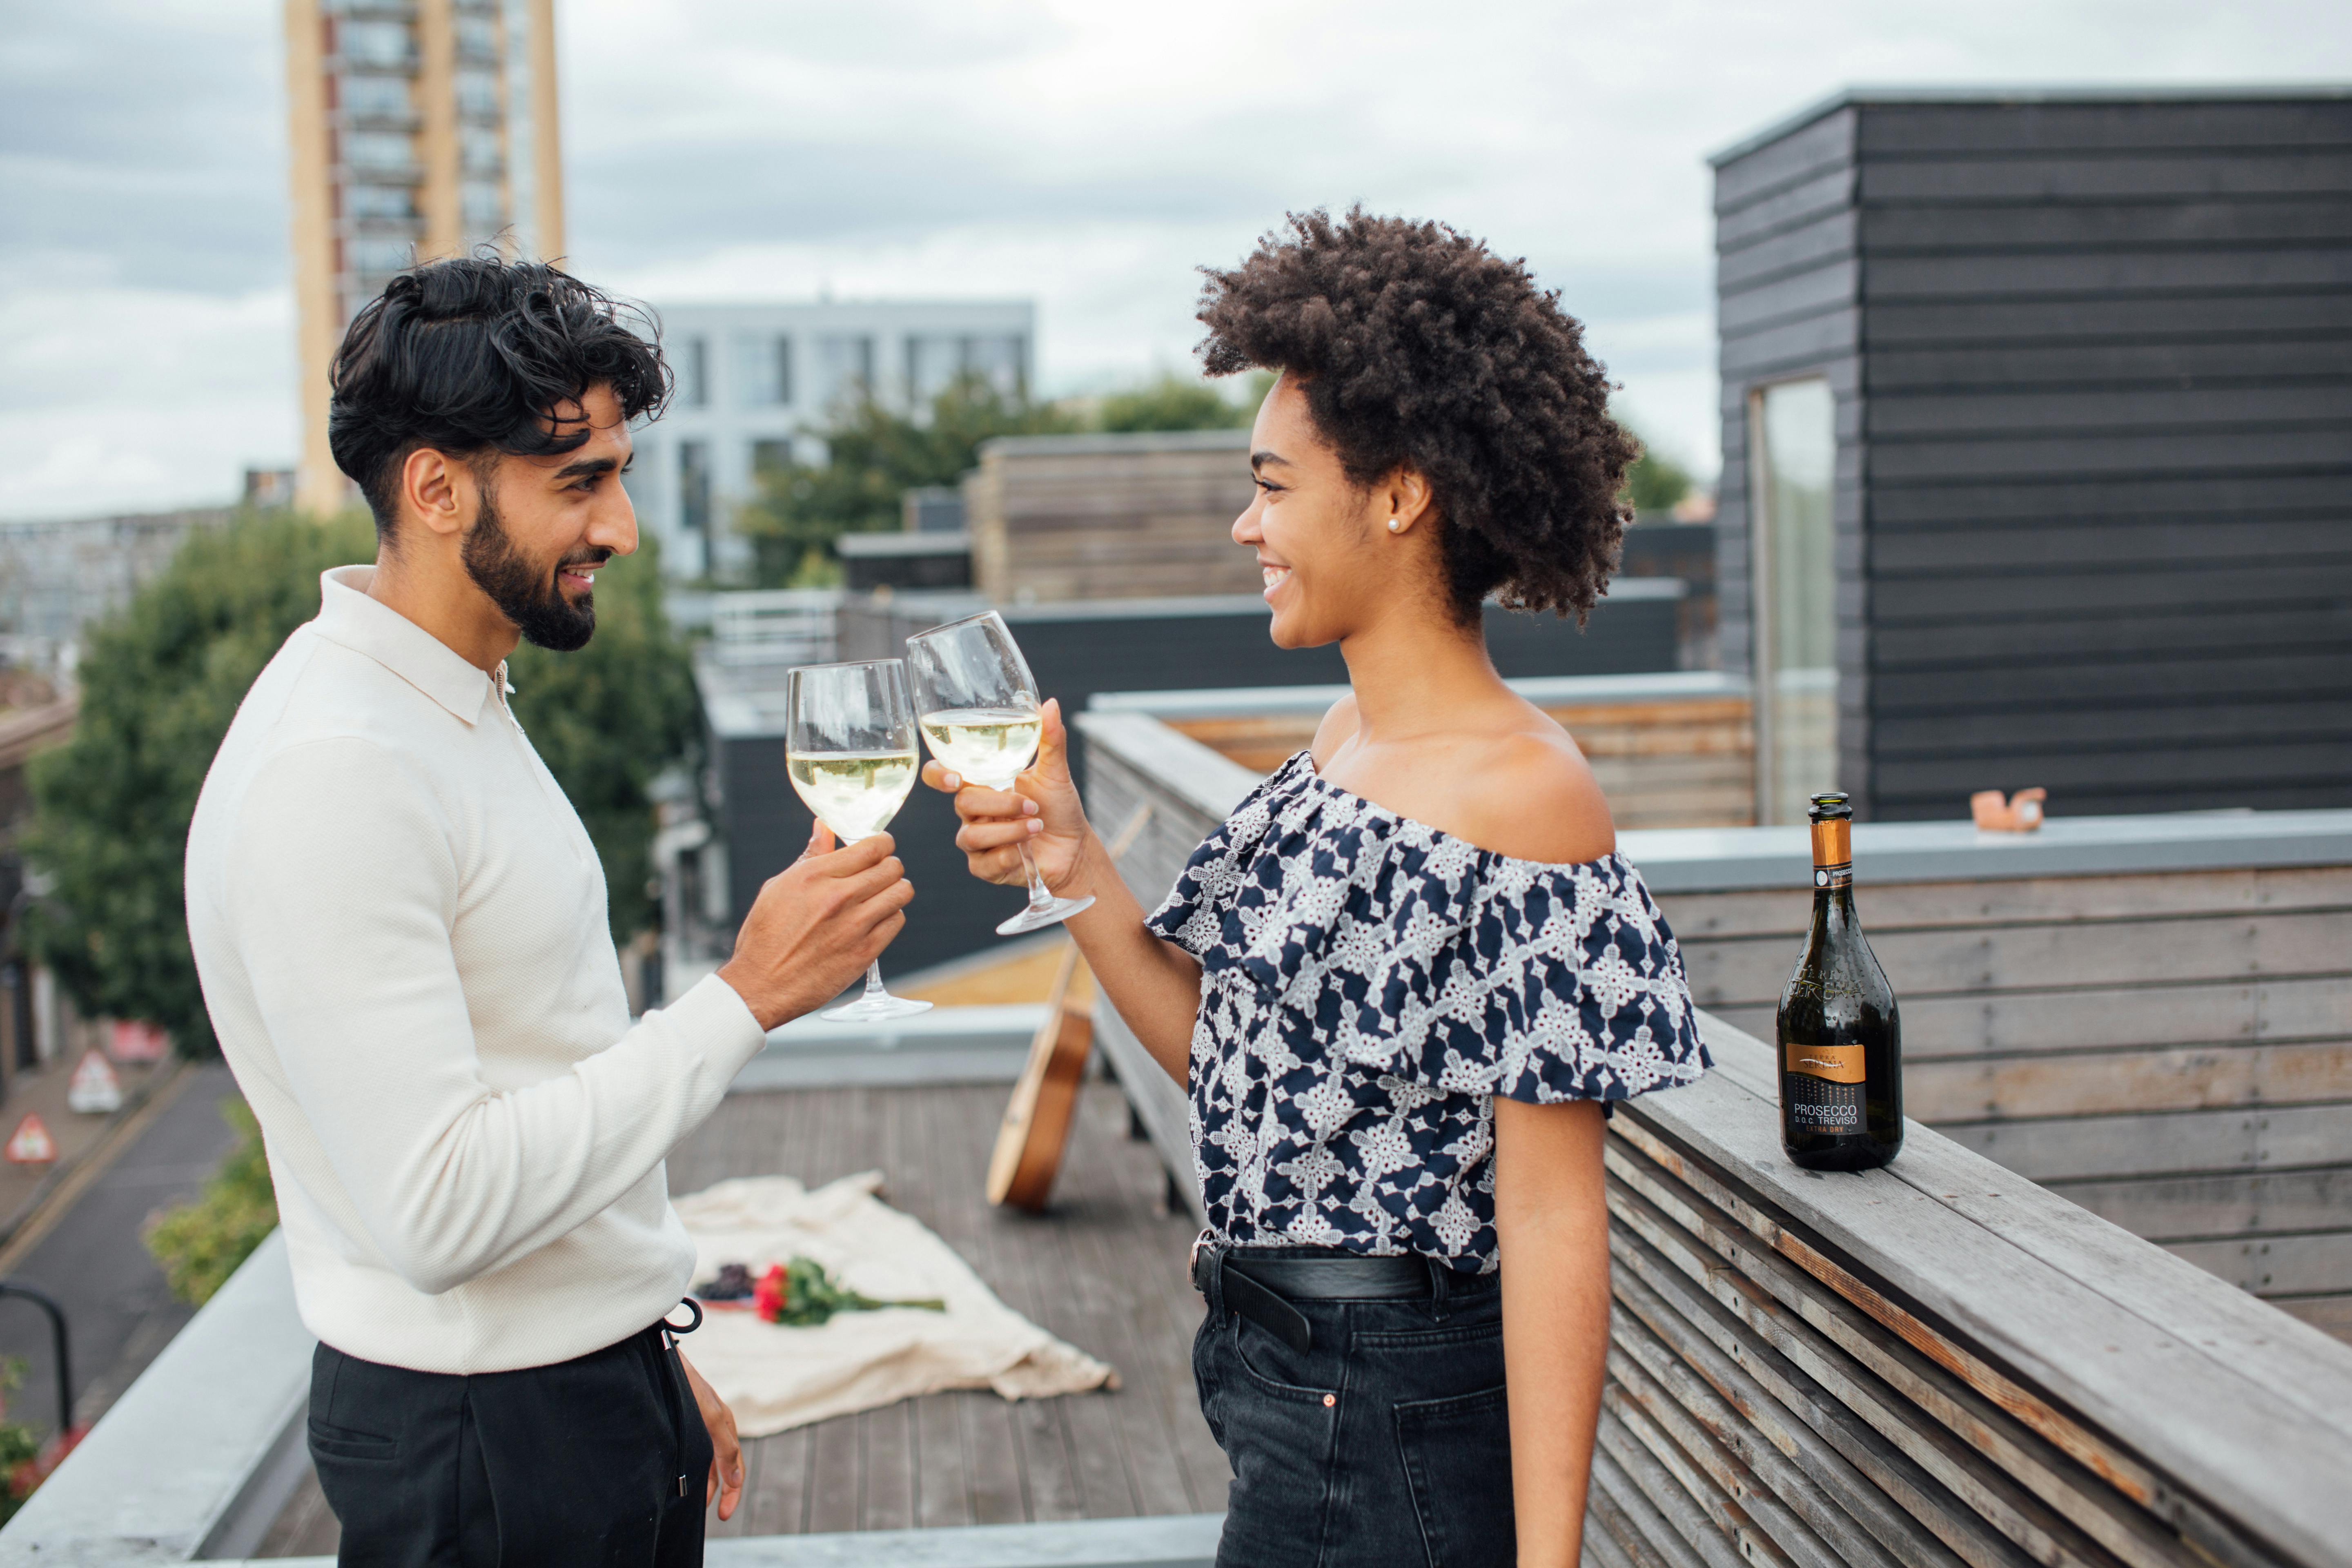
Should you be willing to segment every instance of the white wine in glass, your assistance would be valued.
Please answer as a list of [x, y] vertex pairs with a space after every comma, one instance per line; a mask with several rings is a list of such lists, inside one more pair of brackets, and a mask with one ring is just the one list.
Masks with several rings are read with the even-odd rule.
[[[913, 681], [924, 738], [941, 766], [971, 783], [1004, 791], [1034, 762], [1042, 735], [1042, 718], [1034, 681], [1012, 635], [998, 613], [990, 610], [908, 637], [908, 667]], [[1046, 887], [1024, 843], [1018, 847], [1030, 897], [1027, 908], [995, 928], [1000, 935], [1018, 935], [1057, 923], [1091, 906], [1093, 899], [1059, 899]]]
[[[918, 774], [918, 745], [903, 661], [892, 659], [794, 668], [787, 678], [787, 770], [795, 790], [812, 811], [845, 845], [883, 831], [903, 805]], [[829, 1021], [870, 1021], [911, 1016], [930, 1010], [932, 1003], [896, 997], [886, 991], [877, 960], [869, 966], [864, 994], [856, 1001], [821, 1013]]]

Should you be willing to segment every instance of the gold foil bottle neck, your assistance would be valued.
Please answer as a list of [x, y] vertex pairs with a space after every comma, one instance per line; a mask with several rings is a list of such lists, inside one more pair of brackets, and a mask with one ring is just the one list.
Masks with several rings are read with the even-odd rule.
[[1851, 824], [1845, 820], [1832, 820], [1813, 823], [1811, 826], [1813, 865], [1818, 868], [1848, 865], [1852, 859], [1850, 842]]

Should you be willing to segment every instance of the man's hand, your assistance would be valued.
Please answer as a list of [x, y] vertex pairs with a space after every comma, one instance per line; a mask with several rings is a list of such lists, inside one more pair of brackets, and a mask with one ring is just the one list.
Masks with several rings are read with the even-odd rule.
[[707, 1485], [706, 1506], [715, 1498], [718, 1501], [718, 1516], [721, 1521], [729, 1520], [739, 1505], [745, 1475], [740, 1442], [732, 1412], [680, 1352], [677, 1355], [712, 1442], [714, 1457]]
[[802, 858], [764, 884], [738, 936], [733, 956], [718, 973], [741, 998], [763, 1028], [772, 1029], [832, 1000], [877, 958], [906, 922], [902, 910], [914, 896], [888, 835], [881, 833], [836, 850], [830, 831], [819, 823]]

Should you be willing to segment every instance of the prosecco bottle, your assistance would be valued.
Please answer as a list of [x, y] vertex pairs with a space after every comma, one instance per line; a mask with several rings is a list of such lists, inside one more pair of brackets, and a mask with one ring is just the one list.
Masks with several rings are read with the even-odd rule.
[[1812, 796], [1811, 811], [1814, 905], [1805, 949], [1780, 998], [1777, 1018], [1783, 1144], [1794, 1163], [1813, 1170], [1856, 1171], [1885, 1165], [1897, 1156], [1903, 1138], [1899, 1014], [1895, 995], [1861, 929], [1852, 894], [1851, 805], [1845, 793], [1825, 792]]

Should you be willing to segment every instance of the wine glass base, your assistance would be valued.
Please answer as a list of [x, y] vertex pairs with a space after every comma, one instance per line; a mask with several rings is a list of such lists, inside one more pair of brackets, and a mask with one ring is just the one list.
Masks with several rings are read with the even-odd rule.
[[1014, 936], [1047, 928], [1091, 907], [1096, 900], [1089, 896], [1076, 900], [1055, 898], [1042, 905], [1028, 908], [996, 927], [996, 932], [1003, 936]]
[[821, 1012], [818, 1016], [824, 1020], [834, 1022], [872, 1022], [910, 1016], [932, 1010], [934, 1003], [900, 997], [887, 994], [859, 997], [858, 1001]]

